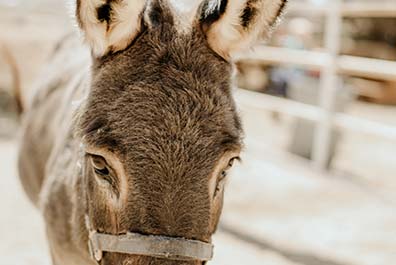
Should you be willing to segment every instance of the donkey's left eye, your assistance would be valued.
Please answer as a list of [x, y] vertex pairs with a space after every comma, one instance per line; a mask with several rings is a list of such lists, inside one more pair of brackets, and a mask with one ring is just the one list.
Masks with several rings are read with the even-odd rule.
[[234, 164], [235, 160], [240, 160], [240, 158], [238, 157], [232, 157], [234, 158], [230, 159], [226, 168], [225, 171], [229, 170]]
[[221, 175], [219, 179], [220, 180], [224, 179], [227, 175], [228, 170], [231, 169], [234, 163], [234, 161], [240, 159], [237, 157], [233, 157], [235, 158], [230, 159], [226, 167], [221, 173]]
[[221, 179], [225, 178], [227, 175], [227, 171], [232, 168], [233, 165], [235, 160], [239, 158], [234, 157], [236, 158], [234, 158], [230, 159], [226, 167], [221, 173], [220, 178]]
[[215, 195], [221, 190], [227, 176], [228, 170], [233, 166], [234, 162], [234, 161], [240, 159], [237, 157], [233, 157], [235, 158], [230, 159], [226, 167], [222, 170], [220, 175], [217, 180], [216, 186]]
[[231, 159], [230, 160], [228, 164], [228, 169], [232, 167], [236, 159], [237, 160], [240, 158], [236, 157], [235, 157]]

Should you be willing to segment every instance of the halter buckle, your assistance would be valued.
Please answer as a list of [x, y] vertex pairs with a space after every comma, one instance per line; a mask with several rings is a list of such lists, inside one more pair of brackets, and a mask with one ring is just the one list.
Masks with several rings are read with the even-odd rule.
[[101, 249], [99, 247], [99, 243], [96, 236], [96, 232], [95, 231], [91, 231], [89, 236], [88, 245], [90, 256], [95, 260], [99, 262], [102, 258], [103, 257], [103, 253]]
[[103, 255], [103, 253], [99, 246], [99, 242], [96, 235], [97, 235], [97, 231], [93, 230], [91, 225], [89, 219], [88, 215], [85, 215], [85, 221], [87, 229], [89, 234], [88, 239], [88, 248], [90, 256], [90, 257], [98, 262], [102, 259]]

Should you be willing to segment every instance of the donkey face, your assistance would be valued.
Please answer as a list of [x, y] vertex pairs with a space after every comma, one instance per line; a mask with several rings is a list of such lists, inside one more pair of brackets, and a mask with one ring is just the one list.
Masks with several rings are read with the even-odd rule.
[[[129, 231], [145, 234], [162, 235], [209, 241], [216, 228], [221, 213], [225, 177], [241, 149], [241, 127], [230, 92], [232, 67], [228, 59], [232, 53], [250, 45], [268, 31], [280, 13], [284, 1], [261, 0], [204, 1], [192, 19], [182, 19], [165, 0], [142, 1], [110, 0], [77, 0], [77, 18], [88, 42], [91, 46], [94, 60], [89, 95], [78, 124], [78, 131], [85, 145], [85, 176], [88, 201], [88, 214], [94, 229], [111, 234], [122, 234]], [[106, 253], [102, 264], [163, 264], [167, 262], [156, 258]], [[173, 261], [169, 264], [198, 264]]]

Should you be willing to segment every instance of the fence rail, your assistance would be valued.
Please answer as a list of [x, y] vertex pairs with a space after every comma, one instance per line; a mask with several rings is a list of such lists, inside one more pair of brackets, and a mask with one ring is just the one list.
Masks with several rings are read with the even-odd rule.
[[[341, 4], [340, 15], [344, 17], [396, 17], [396, 5], [394, 1], [383, 1], [379, 4], [378, 1], [368, 2], [362, 2], [354, 1], [356, 2], [344, 3]], [[323, 16], [327, 14], [328, 6], [326, 5], [314, 5], [309, 3], [291, 2], [288, 10], [289, 14], [296, 15], [306, 15]]]
[[[302, 118], [315, 122], [319, 122], [326, 117], [322, 108], [315, 106], [269, 95], [238, 88], [235, 91], [235, 95], [238, 103], [242, 105], [251, 106], [255, 108], [270, 111], [274, 111], [295, 117]], [[396, 126], [386, 125], [382, 123], [342, 113], [335, 113], [331, 123], [340, 130], [345, 130], [385, 138], [392, 141], [396, 141]]]
[[[254, 60], [273, 65], [293, 65], [309, 69], [321, 70], [321, 69], [326, 68], [331, 61], [331, 57], [328, 53], [323, 52], [300, 50], [296, 50], [285, 48], [262, 46], [257, 46], [254, 50], [248, 53], [242, 54], [235, 57], [239, 60]], [[337, 70], [339, 74], [351, 75], [353, 76], [378, 79], [383, 80], [396, 81], [396, 62], [385, 60], [343, 55], [336, 58]]]

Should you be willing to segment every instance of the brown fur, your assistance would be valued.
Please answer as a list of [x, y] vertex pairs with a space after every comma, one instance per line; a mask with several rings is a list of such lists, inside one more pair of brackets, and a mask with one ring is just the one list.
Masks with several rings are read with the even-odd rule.
[[[88, 236], [84, 220], [85, 213], [96, 230], [111, 234], [122, 234], [130, 231], [145, 234], [163, 235], [196, 239], [209, 242], [216, 229], [222, 206], [222, 188], [213, 195], [210, 186], [218, 177], [230, 158], [237, 156], [241, 146], [242, 129], [231, 94], [231, 79], [232, 65], [213, 51], [201, 26], [203, 22], [198, 17], [190, 32], [181, 34], [177, 31], [172, 10], [164, 1], [151, 1], [145, 11], [144, 22], [139, 34], [125, 50], [94, 59], [90, 72], [85, 72], [87, 50], [79, 48], [71, 49], [67, 44], [76, 42], [71, 38], [58, 52], [59, 57], [77, 60], [75, 68], [67, 73], [61, 72], [48, 82], [46, 87], [40, 90], [26, 116], [19, 161], [21, 180], [31, 200], [42, 209], [47, 226], [47, 232], [54, 264], [94, 264], [88, 254], [87, 244]], [[105, 253], [102, 264], [201, 264], [197, 262], [171, 261], [150, 257]], [[106, 186], [100, 176], [95, 174], [90, 159], [91, 152], [101, 155], [111, 164], [111, 185]], [[55, 70], [62, 65], [63, 60], [52, 66]], [[79, 100], [81, 105], [73, 107]]]

